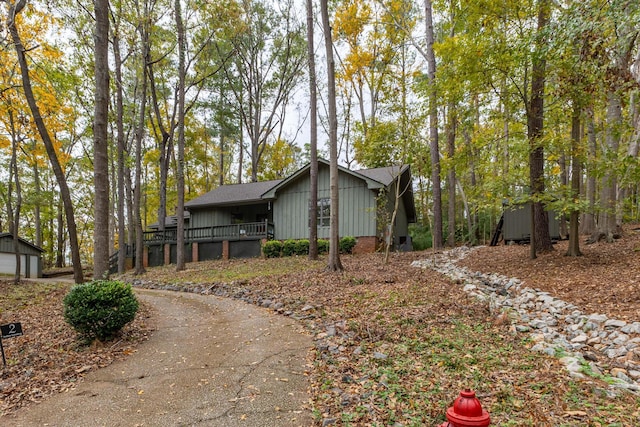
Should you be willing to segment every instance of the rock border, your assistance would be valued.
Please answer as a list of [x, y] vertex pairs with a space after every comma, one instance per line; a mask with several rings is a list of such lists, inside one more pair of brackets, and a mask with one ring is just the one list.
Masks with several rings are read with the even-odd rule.
[[528, 287], [521, 280], [496, 274], [474, 272], [455, 264], [480, 246], [472, 248], [462, 246], [432, 256], [430, 259], [415, 261], [411, 265], [421, 268], [429, 268], [442, 274], [461, 286], [466, 293], [480, 300], [488, 303], [491, 313], [509, 320], [512, 333], [528, 334], [533, 342], [531, 350], [558, 357], [572, 377], [582, 379], [588, 376], [604, 377], [615, 388], [628, 390], [632, 392], [640, 392], [640, 321], [630, 323], [597, 313], [585, 314], [574, 305], [553, 296], [546, 292]]

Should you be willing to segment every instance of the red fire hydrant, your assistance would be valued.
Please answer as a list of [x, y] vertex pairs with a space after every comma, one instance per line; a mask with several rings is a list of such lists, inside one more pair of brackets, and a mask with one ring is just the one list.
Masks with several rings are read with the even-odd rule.
[[448, 421], [443, 423], [438, 427], [486, 427], [490, 425], [490, 416], [488, 412], [483, 409], [479, 401], [476, 397], [474, 391], [467, 389], [461, 392], [454, 402], [453, 406], [448, 408], [446, 412], [446, 417]]

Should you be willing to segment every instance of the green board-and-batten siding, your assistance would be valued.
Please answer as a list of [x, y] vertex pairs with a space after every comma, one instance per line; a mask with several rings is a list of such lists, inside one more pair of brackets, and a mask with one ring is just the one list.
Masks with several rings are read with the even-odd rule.
[[[368, 189], [366, 182], [351, 175], [342, 173], [339, 176], [339, 236], [376, 236], [376, 191]], [[279, 191], [273, 203], [273, 219], [275, 231], [275, 238], [280, 240], [291, 239], [304, 239], [309, 237], [309, 219], [308, 210], [310, 197], [309, 184], [309, 177], [306, 173]], [[329, 168], [320, 166], [318, 174], [318, 199], [330, 197], [330, 191]], [[329, 227], [318, 226], [318, 238], [329, 238]]]
[[190, 228], [208, 227], [215, 225], [223, 225], [232, 224], [233, 214], [238, 214], [242, 216], [242, 222], [259, 222], [264, 221], [265, 216], [271, 222], [271, 213], [269, 210], [270, 203], [266, 202], [261, 202], [256, 204], [248, 205], [229, 206], [203, 209], [193, 209], [191, 213], [190, 224]]
[[220, 210], [216, 209], [199, 209], [197, 210], [192, 210], [190, 220], [190, 227], [195, 228], [204, 227], [208, 227], [213, 225], [230, 224], [231, 222], [231, 216], [229, 212], [224, 212]]

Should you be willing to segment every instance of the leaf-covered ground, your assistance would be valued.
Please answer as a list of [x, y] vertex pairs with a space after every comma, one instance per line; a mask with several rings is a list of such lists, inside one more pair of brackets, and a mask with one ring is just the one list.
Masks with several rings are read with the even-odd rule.
[[464, 265], [474, 271], [493, 272], [512, 277], [518, 277], [526, 281], [528, 286], [550, 292], [554, 296], [572, 302], [587, 313], [600, 313], [626, 321], [640, 321], [640, 242], [640, 224], [625, 226], [624, 237], [612, 244], [602, 241], [591, 245], [581, 244], [582, 257], [566, 257], [568, 241], [558, 242], [551, 253], [539, 255], [534, 261], [529, 258], [529, 246], [508, 246], [484, 247], [475, 252], [473, 256], [462, 261], [459, 265]]
[[[493, 426], [640, 426], [640, 397], [628, 392], [612, 392], [605, 377], [570, 378], [558, 359], [529, 351], [532, 344], [527, 335], [512, 332], [502, 317], [491, 316], [486, 305], [467, 297], [459, 285], [434, 272], [411, 267], [411, 261], [430, 257], [430, 251], [392, 255], [389, 265], [382, 265], [382, 255], [343, 256], [344, 274], [324, 272], [325, 261], [310, 262], [303, 258], [220, 261], [189, 264], [187, 271], [176, 274], [172, 267], [152, 268], [143, 278], [183, 286], [197, 284], [224, 284], [230, 289], [239, 288], [283, 304], [281, 311], [300, 315], [317, 336], [317, 348], [310, 353], [311, 379], [310, 406], [319, 425], [388, 426], [416, 426], [442, 424], [445, 411], [462, 388], [473, 388], [491, 416]], [[475, 250], [463, 264], [481, 271], [492, 271], [524, 279], [528, 286], [544, 289], [581, 307], [585, 313], [596, 312], [627, 320], [640, 320], [640, 234], [629, 227], [622, 239], [613, 244], [600, 243], [582, 247], [586, 256], [576, 259], [563, 256], [565, 243], [558, 244], [554, 253], [529, 261], [527, 248], [515, 245]], [[61, 343], [54, 349], [30, 353], [21, 348], [24, 336], [11, 341], [13, 355], [8, 372], [4, 369], [0, 384], [0, 403], [4, 412], [51, 392], [72, 386], [84, 369], [92, 369], [126, 353], [133, 342], [148, 331], [147, 318], [129, 328], [132, 340], [110, 347], [79, 349], [70, 331], [58, 321], [29, 338], [28, 347], [46, 346], [49, 339]], [[19, 310], [20, 317], [32, 316], [37, 324], [62, 313], [54, 298], [48, 297]], [[47, 290], [53, 297], [63, 290]], [[41, 388], [40, 394], [23, 390]], [[0, 309], [7, 310], [3, 302], [0, 298]]]
[[62, 283], [40, 283], [26, 282], [16, 285], [8, 281], [0, 281], [0, 324], [21, 322], [24, 335], [3, 340], [7, 366], [3, 366], [0, 360], [0, 416], [21, 407], [40, 400], [53, 393], [68, 390], [87, 372], [106, 366], [118, 359], [124, 357], [134, 351], [137, 344], [146, 338], [151, 330], [150, 310], [142, 304], [136, 319], [123, 329], [115, 341], [103, 344], [97, 342], [88, 347], [78, 339], [74, 330], [64, 321], [62, 301], [71, 285]]

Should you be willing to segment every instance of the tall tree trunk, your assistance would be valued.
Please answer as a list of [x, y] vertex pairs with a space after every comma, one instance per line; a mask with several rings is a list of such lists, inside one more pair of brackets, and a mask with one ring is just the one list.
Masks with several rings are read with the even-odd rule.
[[116, 102], [117, 154], [116, 176], [117, 184], [117, 217], [118, 239], [118, 273], [123, 274], [125, 270], [127, 240], [126, 240], [125, 217], [125, 162], [124, 155], [125, 149], [124, 136], [124, 116], [123, 99], [122, 76], [122, 61], [117, 31], [114, 30], [113, 43], [116, 83]]
[[594, 171], [594, 166], [597, 153], [597, 141], [592, 107], [588, 107], [586, 112], [587, 114], [587, 128], [588, 150], [588, 162], [586, 188], [586, 196], [588, 203], [588, 209], [582, 216], [580, 227], [580, 234], [592, 235], [596, 230], [596, 218], [595, 214], [596, 192], [596, 179]]
[[[563, 150], [558, 161], [559, 166], [560, 170], [560, 181], [562, 188], [567, 188], [569, 185], [569, 172], [568, 170], [570, 166], [567, 162], [567, 155]], [[560, 238], [565, 239], [568, 237], [569, 232], [567, 228], [567, 217], [564, 213], [560, 213], [559, 222], [559, 232]], [[579, 126], [579, 119], [578, 124]]]
[[427, 52], [429, 91], [429, 111], [430, 143], [431, 175], [433, 199], [433, 217], [432, 240], [434, 249], [441, 249], [443, 246], [443, 233], [441, 183], [441, 179], [440, 175], [441, 171], [439, 150], [438, 129], [437, 93], [436, 84], [436, 66], [435, 53], [433, 47], [435, 40], [433, 25], [433, 17], [432, 4], [431, 0], [425, 0], [425, 13], [427, 48]]
[[[144, 245], [142, 221], [142, 208], [141, 204], [142, 186], [142, 141], [144, 136], [146, 124], [145, 118], [146, 114], [147, 88], [148, 79], [146, 62], [150, 59], [150, 42], [149, 37], [148, 24], [144, 23], [139, 27], [142, 54], [141, 59], [142, 65], [140, 99], [140, 104], [135, 133], [135, 170], [133, 200], [133, 210], [135, 217], [134, 225], [135, 227], [135, 274], [139, 275], [145, 272], [145, 267], [143, 262], [144, 252]], [[147, 5], [145, 2], [145, 11], [148, 15]]]
[[329, 118], [330, 167], [330, 245], [328, 265], [327, 268], [331, 271], [342, 271], [343, 269], [339, 254], [339, 187], [337, 141], [337, 114], [336, 99], [335, 76], [335, 64], [334, 60], [331, 28], [329, 20], [327, 0], [320, 0], [327, 62]]
[[[224, 169], [225, 165], [224, 156], [225, 138], [224, 129], [221, 129], [220, 138], [219, 151], [220, 149], [219, 158], [219, 180], [218, 185], [220, 186], [224, 185], [224, 175], [225, 177]], [[208, 182], [207, 178], [207, 191], [210, 191]]]
[[[470, 133], [466, 125], [463, 132], [465, 144], [469, 152], [469, 177], [471, 188], [475, 188], [477, 184], [475, 161], [475, 151], [472, 144]], [[469, 208], [467, 217], [469, 242], [471, 245], [475, 245], [479, 239], [478, 230], [479, 232], [478, 221], [478, 209], [474, 205], [473, 209]]]
[[310, 119], [310, 189], [309, 212], [309, 260], [318, 260], [318, 238], [317, 215], [318, 191], [318, 172], [317, 149], [317, 94], [316, 81], [315, 58], [313, 0], [306, 0], [307, 20], [307, 36], [309, 79]]
[[448, 107], [448, 112], [449, 118], [447, 128], [447, 153], [450, 164], [447, 176], [448, 204], [448, 213], [447, 217], [448, 221], [448, 228], [447, 245], [454, 248], [456, 240], [455, 236], [456, 226], [456, 222], [455, 218], [456, 214], [456, 173], [454, 164], [456, 131], [457, 127], [457, 121], [455, 109], [455, 105], [452, 101]]
[[582, 255], [579, 244], [580, 237], [579, 232], [579, 218], [580, 212], [577, 206], [580, 198], [580, 183], [582, 171], [582, 163], [580, 159], [580, 149], [581, 131], [580, 110], [579, 103], [574, 102], [571, 126], [571, 153], [572, 157], [571, 164], [571, 196], [574, 207], [570, 210], [569, 241], [568, 249], [566, 255], [575, 257]]
[[[20, 281], [21, 271], [21, 258], [19, 237], [20, 219], [20, 213], [22, 205], [22, 194], [17, 163], [18, 141], [19, 138], [15, 126], [14, 115], [10, 110], [9, 115], [11, 138], [11, 156], [9, 168], [9, 176], [7, 200], [7, 204], [9, 224], [13, 240], [13, 249], [15, 256], [15, 269], [13, 283], [17, 285]], [[13, 186], [14, 182], [16, 191], [16, 203], [14, 208], [12, 203], [13, 195]]]
[[184, 208], [184, 156], [185, 134], [185, 55], [186, 46], [185, 37], [185, 30], [182, 17], [180, 0], [175, 0], [175, 14], [178, 44], [178, 52], [179, 56], [178, 65], [178, 101], [177, 124], [178, 135], [177, 148], [178, 152], [177, 167], [177, 249], [176, 271], [181, 271], [185, 269], [185, 251]]
[[109, 0], [94, 0], [95, 17], [96, 21], [94, 35], [95, 46], [94, 50], [95, 60], [95, 104], [93, 129], [94, 141], [94, 266], [93, 271], [94, 279], [100, 279], [108, 277], [109, 273], [109, 191], [108, 160], [108, 131], [107, 127], [109, 102], [109, 63], [108, 59], [109, 41]]
[[[598, 233], [605, 238], [607, 242], [612, 243], [618, 231], [616, 219], [617, 189], [617, 177], [615, 172], [612, 168], [608, 168], [602, 180], [601, 195], [601, 207], [603, 208], [598, 223]], [[620, 139], [620, 129], [622, 122], [622, 113], [620, 96], [612, 89], [608, 95], [606, 139], [606, 150], [612, 158], [617, 155]]]
[[33, 161], [34, 161], [33, 171], [35, 192], [36, 196], [34, 203], [34, 215], [35, 237], [35, 242], [36, 246], [42, 248], [43, 242], [42, 220], [41, 215], [41, 206], [42, 186], [40, 180], [40, 175], [37, 163], [37, 159], [34, 157]]
[[[239, 133], [240, 135], [238, 139], [239, 148], [238, 155], [238, 167], [236, 181], [238, 184], [242, 183], [243, 166], [244, 158], [244, 141], [243, 122], [241, 117], [239, 117]], [[242, 98], [241, 101], [242, 103]]]
[[170, 119], [168, 124], [165, 126], [158, 98], [155, 82], [155, 75], [153, 69], [153, 63], [151, 60], [150, 48], [146, 50], [147, 56], [146, 64], [148, 81], [150, 86], [153, 110], [158, 128], [160, 132], [160, 157], [159, 164], [160, 172], [158, 218], [159, 230], [165, 231], [165, 219], [167, 215], [167, 186], [168, 174], [173, 148], [173, 135], [174, 125], [173, 120], [175, 116]]
[[552, 251], [553, 248], [549, 233], [549, 220], [542, 198], [545, 192], [544, 175], [544, 148], [542, 144], [542, 140], [544, 125], [544, 86], [546, 71], [546, 60], [543, 52], [545, 43], [543, 35], [548, 21], [549, 8], [546, 0], [539, 0], [538, 8], [537, 39], [532, 65], [531, 98], [527, 113], [528, 125], [528, 136], [530, 147], [529, 167], [530, 171], [530, 181], [532, 200], [531, 258], [535, 258], [537, 253]]
[[[127, 236], [126, 240], [127, 244], [127, 253], [130, 257], [134, 257], [135, 237], [135, 217], [133, 203], [133, 192], [132, 171], [129, 166], [125, 165], [124, 171], [125, 179], [125, 191], [126, 215], [127, 217], [126, 222], [127, 226], [126, 231]], [[131, 145], [128, 143], [129, 147], [127, 149], [126, 157], [130, 160]], [[130, 266], [131, 269], [134, 266]]]
[[55, 267], [60, 268], [65, 267], [65, 262], [64, 253], [66, 252], [65, 243], [65, 234], [63, 210], [63, 202], [59, 201], [57, 204], [57, 226], [56, 239], [57, 237], [56, 254]]
[[53, 170], [60, 188], [60, 193], [64, 206], [67, 224], [74, 274], [74, 279], [76, 283], [80, 283], [84, 282], [77, 235], [77, 229], [74, 216], [73, 206], [65, 175], [60, 164], [53, 142], [49, 134], [35, 99], [31, 84], [29, 70], [26, 58], [25, 49], [22, 42], [14, 20], [26, 4], [26, 0], [22, 0], [17, 3], [10, 6], [6, 25], [10, 32], [17, 56], [20, 67], [24, 92], [28, 104], [39, 134], [42, 139]]

